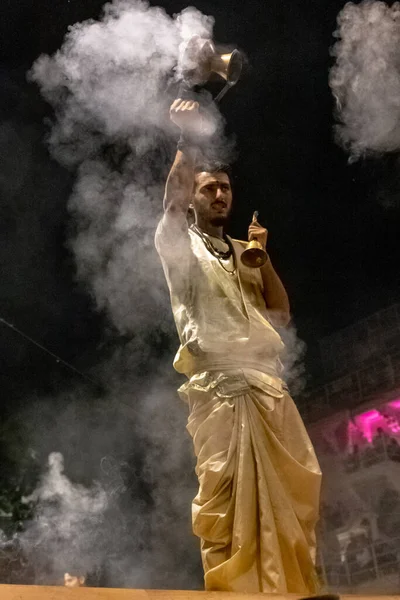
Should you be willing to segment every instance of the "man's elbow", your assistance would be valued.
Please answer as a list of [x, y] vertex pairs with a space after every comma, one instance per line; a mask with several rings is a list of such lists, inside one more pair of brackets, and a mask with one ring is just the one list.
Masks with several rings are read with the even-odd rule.
[[179, 192], [173, 193], [169, 192], [164, 195], [163, 204], [164, 213], [168, 213], [172, 215], [184, 212], [186, 214], [188, 210], [190, 202], [190, 195], [183, 190], [179, 190]]
[[279, 327], [287, 327], [289, 324], [291, 320], [291, 316], [289, 312], [284, 311], [280, 310], [270, 310], [269, 312], [271, 321], [274, 326]]
[[283, 312], [285, 313], [281, 313], [279, 317], [280, 321], [280, 327], [287, 327], [289, 324], [291, 320], [291, 317], [290, 312]]
[[291, 320], [290, 305], [285, 303], [285, 305], [273, 306], [269, 305], [268, 310], [270, 318], [274, 326], [279, 327], [287, 327]]

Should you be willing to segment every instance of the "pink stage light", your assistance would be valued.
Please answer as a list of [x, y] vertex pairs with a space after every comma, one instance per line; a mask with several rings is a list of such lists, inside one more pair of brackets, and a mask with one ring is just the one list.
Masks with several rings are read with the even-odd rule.
[[[375, 409], [373, 409], [354, 417], [355, 424], [349, 421], [349, 438], [353, 444], [355, 436], [356, 438], [357, 429], [360, 430], [364, 438], [370, 443], [372, 443], [376, 428], [379, 426], [388, 432], [388, 430], [393, 434], [400, 434], [400, 426], [399, 417], [394, 415], [386, 415]], [[396, 412], [400, 411], [400, 398], [385, 404], [389, 407]]]
[[376, 410], [372, 410], [361, 414], [356, 417], [364, 436], [370, 444], [372, 441], [373, 436], [372, 433], [372, 423], [377, 422], [375, 421], [384, 420], [380, 412]]

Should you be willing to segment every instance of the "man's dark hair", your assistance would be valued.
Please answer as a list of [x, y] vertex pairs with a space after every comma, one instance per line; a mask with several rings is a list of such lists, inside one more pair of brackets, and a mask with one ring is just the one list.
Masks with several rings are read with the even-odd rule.
[[232, 187], [232, 170], [229, 164], [216, 161], [207, 161], [203, 160], [196, 163], [195, 168], [195, 175], [202, 172], [211, 173], [226, 173], [230, 181]]

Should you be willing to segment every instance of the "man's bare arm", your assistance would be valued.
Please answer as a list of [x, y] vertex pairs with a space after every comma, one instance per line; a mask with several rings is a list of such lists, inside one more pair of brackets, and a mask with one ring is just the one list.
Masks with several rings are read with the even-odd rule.
[[163, 204], [165, 212], [187, 214], [191, 198], [194, 182], [196, 149], [188, 147], [182, 150], [178, 150], [173, 164], [167, 179]]
[[199, 106], [197, 102], [191, 101], [183, 101], [177, 98], [172, 105], [170, 111], [171, 120], [181, 129], [181, 142], [174, 161], [167, 179], [164, 198], [164, 211], [171, 215], [182, 215], [186, 216], [191, 199], [194, 184], [195, 164], [197, 152], [195, 144], [193, 141], [196, 134], [200, 128]]
[[290, 305], [287, 293], [279, 277], [274, 268], [270, 259], [269, 258], [260, 270], [262, 277], [264, 288], [264, 298], [268, 309], [272, 312], [271, 317], [276, 325], [284, 327], [290, 322]]
[[[275, 325], [285, 327], [290, 321], [290, 305], [287, 293], [278, 275], [275, 270], [269, 257], [267, 261], [260, 269], [264, 290], [264, 298], [267, 307], [271, 312], [271, 318]], [[256, 239], [261, 243], [264, 249], [266, 249], [268, 231], [255, 220], [249, 225], [249, 240]]]

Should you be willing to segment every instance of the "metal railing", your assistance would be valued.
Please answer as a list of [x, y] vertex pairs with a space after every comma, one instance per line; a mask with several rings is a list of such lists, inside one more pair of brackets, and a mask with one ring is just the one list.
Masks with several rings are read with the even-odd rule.
[[387, 439], [384, 436], [379, 443], [379, 447], [375, 442], [375, 446], [368, 447], [356, 453], [349, 454], [344, 458], [343, 463], [346, 473], [352, 473], [386, 461], [400, 463], [400, 446], [395, 439]]
[[[347, 590], [354, 589], [363, 584], [377, 584], [389, 575], [400, 576], [400, 537], [388, 540], [380, 540], [368, 543], [354, 551], [347, 550], [344, 556], [334, 555], [321, 551], [318, 554], [317, 566], [319, 575], [322, 582], [327, 588]], [[382, 592], [385, 586], [382, 582]], [[398, 585], [397, 578], [395, 585]]]
[[376, 397], [382, 399], [382, 395], [396, 389], [400, 388], [400, 353], [393, 355], [386, 355], [375, 360], [373, 364], [361, 368], [341, 377], [306, 392], [299, 400], [299, 406], [305, 421], [312, 422], [345, 408], [353, 408]]

